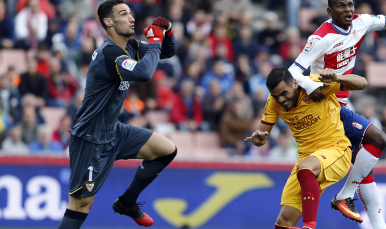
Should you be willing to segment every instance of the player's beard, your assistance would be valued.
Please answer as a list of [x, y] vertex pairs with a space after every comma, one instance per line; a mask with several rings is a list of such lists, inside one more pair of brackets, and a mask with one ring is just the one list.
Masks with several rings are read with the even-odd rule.
[[133, 34], [134, 36], [134, 30], [129, 28], [130, 29], [122, 29], [118, 26], [116, 26], [115, 29], [117, 34], [118, 34], [127, 38], [130, 38]]

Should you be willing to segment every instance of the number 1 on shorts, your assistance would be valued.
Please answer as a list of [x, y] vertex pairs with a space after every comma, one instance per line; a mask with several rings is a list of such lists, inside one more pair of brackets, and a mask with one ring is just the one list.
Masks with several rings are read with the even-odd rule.
[[93, 167], [91, 166], [88, 167], [89, 173], [89, 181], [92, 181], [92, 179]]

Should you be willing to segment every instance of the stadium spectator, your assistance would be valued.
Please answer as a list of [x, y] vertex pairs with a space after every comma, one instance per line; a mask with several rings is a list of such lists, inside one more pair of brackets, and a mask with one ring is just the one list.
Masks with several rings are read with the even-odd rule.
[[219, 126], [219, 130], [221, 138], [221, 142], [223, 147], [234, 149], [234, 153], [240, 155], [244, 154], [246, 149], [243, 139], [245, 135], [249, 130], [252, 123], [252, 116], [248, 110], [247, 104], [245, 104], [243, 100], [235, 100], [231, 105], [230, 109], [227, 109], [224, 113], [221, 119]]
[[36, 116], [36, 120], [37, 124], [41, 124], [45, 123], [45, 121], [40, 111], [40, 107], [38, 104], [38, 99], [32, 94], [25, 94], [21, 99], [21, 106], [19, 106], [17, 107], [17, 111], [13, 117], [14, 119], [14, 123], [19, 123], [23, 118], [24, 109], [27, 107], [31, 107], [35, 110]]
[[301, 52], [306, 44], [301, 38], [299, 29], [295, 27], [289, 27], [286, 31], [286, 39], [280, 46], [279, 50], [279, 54], [282, 58], [283, 60], [287, 60], [291, 55], [291, 50], [294, 49], [296, 50], [296, 58]]
[[13, 109], [15, 105], [15, 104], [10, 103], [13, 101], [17, 101], [18, 97], [17, 93], [14, 89], [12, 85], [11, 79], [9, 75], [7, 73], [0, 78], [0, 98], [2, 106], [3, 111], [9, 114], [11, 114], [11, 109]]
[[27, 49], [32, 48], [37, 48], [39, 43], [45, 40], [47, 34], [48, 22], [46, 14], [40, 10], [40, 0], [29, 0], [28, 6], [23, 9], [16, 15], [15, 22], [15, 34], [17, 42], [16, 46], [19, 48], [23, 48]]
[[237, 21], [241, 16], [241, 15], [243, 12], [252, 8], [252, 5], [251, 0], [221, 0], [221, 8], [224, 12], [228, 13], [230, 18]]
[[178, 23], [178, 22], [173, 24], [173, 30], [174, 36], [176, 40], [177, 46], [177, 52], [176, 54], [182, 64], [185, 64], [188, 54], [189, 50], [189, 46], [188, 44], [189, 40], [184, 36], [184, 26], [182, 23]]
[[236, 79], [241, 82], [243, 82], [244, 87], [247, 92], [248, 90], [248, 81], [251, 76], [255, 73], [255, 71], [253, 67], [253, 63], [250, 60], [246, 54], [241, 54], [237, 57], [236, 66]]
[[29, 147], [31, 154], [42, 153], [49, 153], [62, 154], [64, 149], [60, 142], [57, 141], [52, 139], [52, 132], [49, 126], [45, 125], [40, 125], [37, 130], [37, 140], [32, 141], [29, 145]]
[[66, 115], [62, 117], [60, 123], [59, 128], [53, 132], [53, 134], [52, 139], [56, 141], [61, 143], [64, 148], [68, 146], [69, 145], [70, 135], [69, 131], [67, 130], [71, 129], [72, 125], [72, 117], [68, 115]]
[[272, 69], [272, 64], [268, 62], [262, 62], [259, 69], [258, 73], [254, 75], [249, 78], [249, 89], [250, 95], [252, 95], [256, 93], [256, 90], [261, 90], [261, 89], [265, 90], [266, 99], [267, 97], [268, 99], [269, 92], [267, 88], [266, 87], [266, 80], [268, 76], [268, 75]]
[[12, 48], [14, 45], [14, 26], [12, 18], [7, 14], [6, 7], [4, 0], [1, 0], [0, 3], [0, 48]]
[[280, 29], [278, 29], [278, 17], [276, 13], [274, 12], [267, 12], [264, 17], [265, 17], [266, 27], [263, 31], [260, 31], [258, 39], [259, 43], [263, 44], [268, 47], [269, 47], [271, 54], [277, 54], [279, 50], [280, 45], [284, 40], [284, 36]]
[[235, 59], [233, 49], [233, 45], [231, 40], [227, 38], [227, 30], [225, 26], [221, 25], [217, 25], [214, 29], [212, 34], [208, 36], [208, 42], [210, 47], [211, 53], [211, 57], [215, 57], [217, 53], [217, 50], [220, 45], [224, 45], [226, 52], [226, 57], [228, 61], [233, 63]]
[[201, 82], [201, 86], [205, 89], [206, 93], [209, 91], [209, 86], [210, 82], [214, 79], [218, 79], [220, 83], [221, 92], [224, 93], [228, 92], [231, 88], [235, 80], [233, 75], [228, 74], [224, 72], [224, 67], [225, 63], [222, 59], [216, 58], [218, 59], [215, 59], [213, 64], [212, 66], [212, 70], [207, 72], [202, 78]]
[[190, 80], [186, 80], [181, 83], [181, 85], [178, 96], [176, 95], [170, 112], [171, 116], [171, 121], [176, 125], [178, 129], [186, 131], [188, 130], [192, 131], [201, 130], [207, 130], [208, 128], [204, 125], [203, 120], [203, 114], [201, 104], [197, 97], [194, 94], [194, 83]]
[[50, 73], [49, 61], [50, 55], [49, 48], [48, 50], [47, 44], [43, 43], [40, 43], [38, 47], [36, 55], [37, 65], [37, 73], [45, 77], [46, 78], [48, 78]]
[[372, 122], [372, 124], [380, 130], [382, 130], [382, 125], [379, 119], [375, 117], [375, 109], [373, 104], [369, 103], [368, 103], [364, 105], [363, 110], [363, 116], [371, 122]]
[[[56, 15], [56, 11], [54, 7], [49, 0], [40, 0], [40, 10], [45, 13], [48, 19], [49, 20], [55, 17]], [[17, 3], [16, 7], [18, 12], [27, 7], [29, 0], [18, 0]]]
[[199, 61], [194, 61], [190, 63], [189, 63], [186, 68], [186, 74], [181, 77], [180, 83], [188, 79], [193, 81], [194, 82], [195, 86], [199, 86], [201, 78], [201, 77], [203, 74], [203, 67], [200, 63]]
[[38, 127], [36, 119], [36, 112], [34, 108], [35, 107], [28, 106], [23, 109], [23, 116], [22, 120], [18, 125], [22, 131], [22, 141], [27, 144], [29, 144], [33, 141], [36, 140], [37, 134], [37, 127]]
[[71, 60], [74, 60], [77, 54], [81, 48], [82, 47], [81, 36], [79, 33], [79, 24], [72, 22], [73, 23], [68, 23], [65, 32], [64, 43], [66, 46], [68, 50], [68, 56], [67, 58]]
[[214, 131], [218, 131], [219, 122], [222, 114], [223, 114], [225, 106], [225, 96], [222, 94], [219, 81], [217, 79], [213, 79], [210, 83], [209, 89], [209, 93], [203, 98], [202, 103], [203, 111], [205, 119], [208, 123], [210, 127], [210, 130]]
[[62, 69], [61, 63], [59, 59], [55, 57], [50, 59], [50, 68], [51, 72], [47, 82], [49, 97], [47, 104], [48, 106], [67, 107], [72, 97], [75, 93], [78, 85], [75, 79], [67, 72], [63, 72]]
[[298, 158], [297, 148], [292, 146], [290, 142], [294, 141], [291, 132], [289, 128], [287, 128], [280, 132], [280, 133], [277, 139], [277, 145], [273, 147], [270, 151], [269, 156], [269, 160], [276, 162], [284, 161], [287, 162], [296, 162]]
[[235, 39], [233, 43], [233, 47], [236, 58], [241, 54], [245, 54], [247, 55], [249, 59], [253, 59], [254, 55], [258, 52], [258, 44], [256, 40], [253, 36], [253, 31], [250, 25], [243, 25], [240, 29], [238, 38]]
[[48, 97], [47, 85], [46, 80], [44, 77], [37, 73], [37, 60], [33, 58], [29, 58], [27, 63], [28, 69], [27, 67], [27, 72], [22, 74], [20, 83], [18, 87], [19, 92], [22, 97], [26, 94], [30, 93], [34, 95], [38, 98], [38, 105], [41, 107], [45, 105], [45, 101]]
[[9, 133], [9, 134], [2, 143], [2, 147], [1, 147], [5, 154], [20, 155], [28, 155], [29, 153], [29, 147], [21, 140], [22, 134], [21, 129], [19, 126], [16, 126], [12, 127]]
[[79, 18], [79, 23], [83, 23], [84, 22], [88, 19], [92, 17], [94, 8], [89, 5], [85, 0], [67, 0], [63, 2], [63, 3], [60, 7], [60, 13], [63, 20], [66, 21], [70, 16], [71, 15], [76, 14]]
[[208, 17], [203, 10], [197, 10], [194, 14], [193, 18], [190, 20], [188, 22], [186, 26], [187, 33], [190, 35], [192, 35], [195, 31], [200, 30], [203, 36], [206, 37], [209, 35], [212, 29], [212, 24], [208, 21], [207, 17]]
[[232, 86], [231, 90], [225, 95], [226, 101], [228, 107], [235, 101], [241, 100], [245, 105], [245, 111], [247, 114], [247, 116], [253, 116], [253, 109], [251, 99], [248, 95], [244, 92], [242, 83], [238, 81], [236, 81]]
[[75, 57], [75, 61], [77, 65], [78, 69], [79, 69], [82, 64], [90, 64], [92, 56], [93, 53], [96, 48], [95, 45], [95, 43], [92, 37], [87, 37], [83, 39], [81, 45], [81, 50], [78, 50], [77, 54]]

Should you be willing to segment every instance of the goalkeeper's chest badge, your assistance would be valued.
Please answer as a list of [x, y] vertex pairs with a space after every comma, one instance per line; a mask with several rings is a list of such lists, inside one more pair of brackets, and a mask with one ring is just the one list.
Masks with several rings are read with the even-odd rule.
[[86, 187], [89, 192], [91, 192], [93, 190], [95, 183], [96, 182], [86, 182]]

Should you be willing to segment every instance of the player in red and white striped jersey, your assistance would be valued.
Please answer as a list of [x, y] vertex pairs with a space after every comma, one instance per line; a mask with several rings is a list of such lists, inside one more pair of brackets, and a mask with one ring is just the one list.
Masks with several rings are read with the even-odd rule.
[[[339, 74], [351, 74], [353, 70], [358, 50], [366, 34], [376, 31], [386, 29], [386, 17], [383, 15], [370, 15], [364, 14], [360, 15], [354, 14], [354, 4], [353, 0], [328, 0], [329, 7], [327, 11], [331, 17], [331, 19], [322, 24], [308, 39], [308, 43], [289, 70], [300, 86], [305, 89], [310, 96], [315, 101], [320, 101], [323, 97], [320, 91], [321, 84], [312, 81], [307, 77], [303, 77], [303, 71], [311, 66], [311, 74], [317, 74], [321, 73], [323, 69], [328, 68], [334, 69]], [[348, 91], [335, 93], [341, 105], [341, 119], [344, 124], [346, 134], [355, 148], [360, 148], [356, 156], [356, 160], [344, 187], [340, 192], [332, 201], [332, 206], [340, 211], [346, 216], [359, 222], [363, 221], [357, 211], [353, 202], [353, 197], [357, 188], [360, 193], [360, 198], [374, 228], [379, 229], [386, 229], [386, 226], [380, 210], [380, 203], [377, 188], [372, 175], [372, 169], [386, 147], [386, 135], [364, 118], [350, 110], [347, 106], [349, 93]]]

